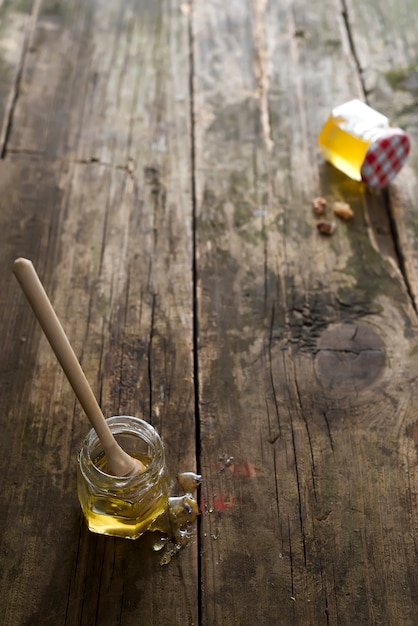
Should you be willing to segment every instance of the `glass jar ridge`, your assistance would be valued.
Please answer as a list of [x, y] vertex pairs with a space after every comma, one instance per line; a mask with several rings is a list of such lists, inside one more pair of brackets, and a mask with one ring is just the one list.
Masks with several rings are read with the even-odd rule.
[[84, 441], [78, 457], [78, 471], [77, 486], [79, 501], [89, 528], [93, 532], [132, 539], [136, 539], [155, 524], [157, 520], [168, 507], [168, 476], [165, 460], [163, 443], [157, 432], [150, 424], [139, 418], [130, 416], [114, 416], [106, 420], [113, 434], [123, 449], [132, 456], [139, 459], [145, 464], [146, 468], [143, 472], [132, 476], [118, 477], [106, 473], [104, 451], [95, 431], [91, 429]]

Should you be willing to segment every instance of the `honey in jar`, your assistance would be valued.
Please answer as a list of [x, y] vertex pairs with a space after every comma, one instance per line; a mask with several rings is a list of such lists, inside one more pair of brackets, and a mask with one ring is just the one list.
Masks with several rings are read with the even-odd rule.
[[318, 137], [318, 143], [324, 158], [352, 179], [361, 181], [372, 188], [381, 188], [390, 183], [403, 166], [409, 154], [410, 144], [408, 136], [402, 129], [391, 126], [389, 119], [359, 100], [355, 99], [333, 109]]
[[84, 442], [79, 454], [77, 489], [81, 507], [89, 529], [96, 533], [132, 539], [136, 539], [147, 530], [157, 530], [159, 521], [168, 508], [168, 476], [165, 461], [163, 444], [156, 430], [142, 419], [128, 416], [117, 416], [107, 419], [111, 431], [122, 448], [134, 458], [141, 460], [146, 468], [143, 472], [132, 476], [118, 477], [106, 473], [106, 461], [102, 446], [94, 430], [90, 431]]

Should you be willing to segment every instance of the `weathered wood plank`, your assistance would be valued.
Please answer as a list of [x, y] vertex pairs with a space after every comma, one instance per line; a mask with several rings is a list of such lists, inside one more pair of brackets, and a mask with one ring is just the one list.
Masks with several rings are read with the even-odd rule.
[[167, 567], [161, 567], [148, 538], [127, 542], [91, 535], [83, 525], [75, 489], [76, 453], [89, 426], [11, 274], [12, 259], [22, 254], [33, 259], [106, 415], [124, 413], [139, 415], [152, 422], [164, 438], [170, 474], [196, 467], [193, 376], [192, 227], [190, 172], [190, 133], [188, 20], [176, 2], [42, 2], [39, 10], [30, 51], [23, 66], [20, 91], [0, 173], [1, 224], [7, 237], [0, 251], [3, 268], [1, 293], [8, 293], [1, 319], [5, 346], [2, 354], [1, 385], [3, 390], [1, 456], [7, 464], [1, 509], [2, 533], [0, 540], [1, 576], [0, 612], [3, 624], [197, 624], [198, 605], [197, 543], [180, 553]]
[[[329, 0], [318, 6], [296, 1], [198, 2], [193, 3], [195, 160], [196, 164], [199, 371], [204, 513], [202, 521], [201, 620], [203, 624], [415, 624], [416, 610], [417, 463], [415, 354], [416, 316], [402, 274], [405, 270], [414, 294], [413, 214], [411, 201], [416, 165], [415, 155], [390, 192], [400, 240], [395, 242], [384, 196], [368, 193], [321, 162], [316, 145], [317, 132], [334, 103], [367, 93], [377, 109], [381, 98], [414, 133], [413, 89], [395, 100], [381, 73], [395, 70], [405, 61], [413, 77], [413, 20], [405, 21], [407, 3], [383, 3], [381, 22], [367, 22], [377, 9]], [[192, 256], [189, 115], [188, 5], [174, 2], [45, 2], [33, 4], [31, 25], [17, 28], [28, 45], [22, 58], [18, 97], [11, 109], [0, 176], [1, 263], [6, 268], [19, 253], [34, 259], [106, 413], [141, 412], [157, 426], [165, 440], [171, 473], [193, 466], [195, 449], [192, 349]], [[88, 425], [9, 273], [3, 276], [0, 323], [5, 339], [1, 367], [4, 498], [1, 505], [1, 613], [6, 623], [131, 624], [198, 623], [197, 545], [162, 570], [146, 539], [133, 543], [89, 535], [82, 523], [75, 494], [75, 454]], [[354, 221], [339, 225], [332, 239], [319, 238], [309, 204], [319, 192], [330, 201], [347, 199], [355, 210]], [[380, 28], [391, 20], [391, 39]]]
[[[338, 3], [256, 2], [194, 3], [197, 201], [198, 205], [199, 349], [201, 437], [204, 484], [202, 614], [204, 624], [380, 624], [414, 624], [416, 613], [416, 533], [417, 461], [410, 435], [414, 427], [416, 315], [386, 236], [381, 239], [384, 255], [379, 249], [369, 223], [379, 215], [385, 227], [383, 199], [372, 196], [321, 162], [316, 145], [318, 131], [336, 100], [361, 96], [361, 85]], [[319, 237], [309, 203], [319, 192], [330, 201], [343, 199], [351, 204], [356, 216], [349, 224], [339, 223], [332, 239]]]
[[388, 193], [388, 199], [396, 233], [399, 243], [399, 255], [417, 307], [418, 301], [418, 264], [416, 252], [416, 210], [418, 159], [417, 145], [418, 141], [418, 59], [417, 52], [418, 6], [415, 0], [402, 0], [398, 2], [387, 0], [377, 6], [370, 6], [354, 0], [347, 3], [347, 14], [354, 48], [362, 74], [363, 87], [371, 105], [385, 113], [395, 124], [404, 127], [410, 135], [412, 143], [411, 155], [407, 165], [391, 186]]

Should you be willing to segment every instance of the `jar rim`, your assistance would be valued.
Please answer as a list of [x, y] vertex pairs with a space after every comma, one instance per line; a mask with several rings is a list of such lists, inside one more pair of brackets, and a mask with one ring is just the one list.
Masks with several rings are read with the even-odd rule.
[[[117, 415], [105, 419], [111, 429], [113, 435], [117, 435], [126, 434], [140, 437], [146, 443], [152, 447], [154, 453], [151, 457], [150, 463], [141, 473], [127, 476], [115, 476], [104, 471], [97, 466], [92, 458], [91, 453], [97, 445], [100, 445], [100, 440], [94, 428], [91, 428], [83, 441], [81, 449], [79, 453], [79, 461], [83, 455], [88, 464], [89, 471], [99, 477], [112, 480], [120, 485], [124, 485], [137, 481], [141, 482], [146, 480], [156, 472], [159, 472], [162, 464], [164, 465], [164, 454], [163, 443], [156, 429], [150, 424], [141, 418], [127, 415]], [[130, 430], [128, 426], [137, 426], [138, 430]], [[81, 471], [83, 471], [82, 464], [79, 463]], [[145, 438], [143, 435], [149, 435]], [[129, 423], [125, 422], [129, 419]]]

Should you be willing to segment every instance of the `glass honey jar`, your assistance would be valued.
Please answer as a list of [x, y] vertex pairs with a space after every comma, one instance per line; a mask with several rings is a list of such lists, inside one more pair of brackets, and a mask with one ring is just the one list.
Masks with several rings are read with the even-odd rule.
[[318, 137], [318, 143], [324, 158], [348, 176], [355, 180], [361, 181], [371, 188], [382, 188], [391, 182], [406, 162], [410, 149], [410, 144], [408, 136], [402, 129], [391, 126], [389, 119], [359, 100], [355, 99], [333, 109]]
[[78, 467], [77, 488], [80, 504], [89, 529], [96, 533], [132, 539], [136, 539], [146, 531], [158, 529], [158, 519], [166, 512], [168, 504], [168, 475], [165, 462], [163, 443], [157, 432], [150, 424], [139, 418], [128, 416], [115, 416], [106, 420], [117, 441], [126, 452], [143, 463], [147, 469], [136, 475], [119, 477], [107, 474], [105, 470], [106, 461], [102, 446], [95, 431], [91, 430], [84, 441], [78, 457]]

